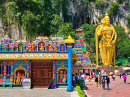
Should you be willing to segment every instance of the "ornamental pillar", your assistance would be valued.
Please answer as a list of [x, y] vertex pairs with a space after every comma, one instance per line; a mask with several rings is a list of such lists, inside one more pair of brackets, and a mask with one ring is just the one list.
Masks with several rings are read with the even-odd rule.
[[31, 69], [31, 61], [29, 60], [27, 60], [27, 78], [31, 78], [29, 77], [31, 72], [30, 73]]
[[68, 39], [65, 40], [66, 46], [67, 44], [68, 54], [68, 85], [67, 92], [72, 92], [73, 91], [72, 82], [72, 49], [73, 45], [75, 42], [71, 37], [70, 35], [68, 38]]
[[10, 61], [11, 71], [10, 83], [13, 84], [13, 73], [14, 61]]
[[56, 89], [56, 81], [57, 83], [56, 78], [56, 60], [53, 60], [53, 83], [52, 88], [55, 89]]
[[7, 61], [3, 61], [4, 65], [3, 64], [4, 68], [3, 73], [4, 74], [3, 79], [3, 83], [6, 84], [6, 79], [7, 69], [6, 64], [7, 66]]

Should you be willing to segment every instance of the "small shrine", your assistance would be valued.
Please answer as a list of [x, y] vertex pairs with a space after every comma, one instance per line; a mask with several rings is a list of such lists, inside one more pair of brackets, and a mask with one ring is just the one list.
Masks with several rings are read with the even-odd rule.
[[[68, 50], [74, 44], [74, 40], [69, 36], [67, 41], [64, 40], [64, 36], [52, 36], [52, 34], [49, 40], [47, 37], [40, 36], [36, 38], [36, 40], [31, 43], [29, 43], [25, 40], [19, 40], [15, 41], [14, 39], [10, 39], [6, 34], [2, 39], [0, 43], [0, 88], [48, 88], [51, 80], [53, 80], [51, 88], [66, 87], [68, 87], [69, 84], [71, 84], [68, 78], [68, 73], [70, 77], [71, 75], [72, 74], [68, 72], [76, 63], [78, 59], [78, 57], [73, 55], [72, 52]], [[73, 44], [69, 45], [71, 41], [68, 40], [73, 40]], [[69, 54], [73, 57], [69, 57], [68, 55]], [[69, 64], [72, 63], [74, 64]]]

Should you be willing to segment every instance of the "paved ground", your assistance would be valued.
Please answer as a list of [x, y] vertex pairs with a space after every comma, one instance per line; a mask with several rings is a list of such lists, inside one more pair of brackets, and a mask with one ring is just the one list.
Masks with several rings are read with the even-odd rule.
[[[120, 76], [116, 76], [115, 81], [113, 81], [111, 80], [110, 85], [110, 90], [103, 90], [103, 88], [96, 87], [96, 85], [93, 78], [91, 85], [88, 84], [88, 80], [86, 80], [86, 86], [84, 87], [84, 91], [85, 91], [87, 96], [90, 97], [130, 97], [130, 83], [129, 85], [130, 80], [130, 76], [127, 76], [127, 80], [126, 83], [123, 83], [123, 80], [118, 77]], [[111, 79], [111, 76], [110, 78]], [[107, 88], [107, 85], [106, 86]]]
[[77, 91], [71, 92], [67, 92], [66, 90], [68, 89], [64, 88], [52, 89], [47, 90], [49, 89], [41, 88], [43, 89], [0, 89], [0, 97], [78, 97], [78, 95]]

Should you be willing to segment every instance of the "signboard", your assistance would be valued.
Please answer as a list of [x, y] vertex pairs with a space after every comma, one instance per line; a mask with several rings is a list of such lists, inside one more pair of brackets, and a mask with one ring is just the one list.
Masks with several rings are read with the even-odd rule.
[[30, 89], [31, 83], [31, 79], [23, 79], [23, 88], [26, 89]]

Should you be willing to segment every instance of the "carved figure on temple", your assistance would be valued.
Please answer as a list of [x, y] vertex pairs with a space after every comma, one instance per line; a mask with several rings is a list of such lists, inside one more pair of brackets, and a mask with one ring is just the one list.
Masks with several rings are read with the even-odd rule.
[[63, 71], [60, 71], [59, 78], [59, 83], [62, 83], [63, 81]]
[[100, 53], [102, 61], [104, 65], [110, 65], [112, 62], [113, 56], [114, 58], [114, 65], [115, 63], [115, 43], [117, 38], [117, 34], [113, 26], [111, 25], [110, 24], [110, 19], [107, 13], [106, 13], [104, 18], [103, 18], [101, 22], [102, 24], [103, 25], [99, 25], [96, 29], [95, 33], [96, 39], [96, 55], [97, 67], [98, 65], [98, 37], [102, 36], [99, 44]]
[[32, 43], [31, 51], [34, 51], [34, 45]]
[[20, 84], [21, 73], [20, 75], [19, 71], [16, 77], [17, 79], [16, 80], [16, 84]]
[[23, 75], [22, 73], [21, 80], [21, 85], [23, 83], [23, 79], [25, 79], [24, 73]]
[[0, 84], [3, 84], [3, 80], [4, 79], [0, 78]]
[[10, 43], [9, 45], [10, 51], [14, 51], [15, 49], [15, 43]]
[[28, 50], [31, 51], [31, 45], [32, 47], [31, 43], [28, 43], [27, 47], [28, 45]]
[[2, 37], [1, 43], [2, 41], [2, 46], [3, 50], [2, 48], [3, 51], [8, 51], [9, 47], [10, 37], [9, 39], [8, 35], [5, 35], [3, 39]]
[[23, 51], [23, 44], [19, 44], [18, 49], [20, 50], [18, 51]]
[[61, 51], [64, 51], [64, 45], [62, 43], [61, 47]]
[[7, 78], [7, 83], [10, 83], [10, 78]]
[[56, 53], [59, 49], [59, 47], [57, 45], [55, 48]]
[[25, 51], [28, 51], [28, 47], [25, 47]]
[[67, 75], [65, 70], [64, 72], [63, 79], [63, 83], [66, 83], [67, 79]]
[[40, 51], [45, 51], [45, 43], [41, 42], [38, 44], [38, 46]]

